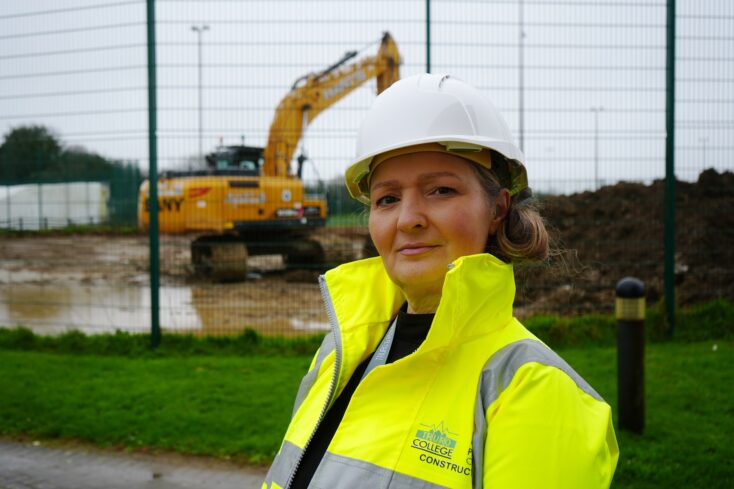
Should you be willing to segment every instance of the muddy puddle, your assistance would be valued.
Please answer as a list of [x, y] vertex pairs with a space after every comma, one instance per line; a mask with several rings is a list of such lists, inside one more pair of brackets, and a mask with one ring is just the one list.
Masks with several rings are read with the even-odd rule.
[[[289, 304], [287, 298], [277, 301], [273, 301], [273, 293], [281, 293], [264, 283], [257, 292], [252, 285], [230, 285], [224, 286], [213, 285], [208, 287], [166, 286], [160, 288], [160, 324], [164, 331], [204, 334], [232, 334], [250, 328], [267, 335], [294, 335], [323, 331], [329, 328], [326, 316], [321, 307], [318, 289], [297, 284], [291, 293], [299, 295], [299, 300]], [[22, 325], [42, 334], [57, 334], [64, 331], [77, 330], [90, 334], [120, 331], [135, 332], [149, 332], [151, 323], [150, 311], [151, 299], [149, 286], [126, 286], [53, 284], [49, 285], [21, 283], [7, 284], [0, 286], [0, 325], [11, 326]], [[313, 306], [304, 308], [302, 299], [304, 295], [313, 297]]]
[[[145, 332], [150, 330], [150, 290], [147, 270], [148, 242], [144, 236], [52, 236], [48, 237], [0, 237], [0, 327], [25, 326], [41, 334], [55, 334], [69, 330], [97, 333], [116, 331]], [[282, 260], [269, 257], [252, 257], [252, 277], [240, 283], [221, 284], [193, 280], [189, 272], [188, 237], [162, 240], [161, 250], [160, 324], [164, 331], [189, 332], [196, 334], [235, 334], [249, 327], [265, 335], [300, 335], [329, 329], [315, 274], [298, 277], [282, 272]]]

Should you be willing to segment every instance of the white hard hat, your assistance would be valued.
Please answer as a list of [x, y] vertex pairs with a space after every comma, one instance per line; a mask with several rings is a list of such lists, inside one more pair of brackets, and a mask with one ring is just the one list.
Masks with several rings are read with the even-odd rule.
[[446, 75], [420, 74], [397, 81], [377, 97], [363, 122], [358, 134], [355, 159], [346, 172], [346, 185], [353, 198], [369, 204], [369, 178], [374, 169], [373, 158], [384, 153], [411, 146], [424, 147], [426, 143], [438, 143], [451, 153], [462, 156], [485, 149], [496, 151], [505, 157], [508, 167], [501, 172], [510, 177], [500, 184], [509, 188], [512, 196], [527, 188], [527, 176], [523, 164], [524, 156], [519, 148], [513, 143], [508, 126], [498, 111], [479, 90], [458, 79]]

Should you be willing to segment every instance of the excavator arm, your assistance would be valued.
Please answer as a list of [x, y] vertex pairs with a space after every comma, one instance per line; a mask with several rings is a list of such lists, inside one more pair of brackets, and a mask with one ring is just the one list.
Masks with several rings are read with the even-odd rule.
[[268, 176], [290, 176], [290, 163], [305, 129], [317, 116], [367, 81], [376, 77], [378, 94], [399, 79], [400, 56], [396, 44], [389, 33], [384, 33], [378, 52], [375, 56], [369, 56], [347, 65], [347, 61], [356, 56], [357, 52], [349, 52], [341, 60], [320, 73], [312, 73], [296, 81], [291, 90], [282, 100], [278, 106], [270, 128], [268, 142], [264, 150], [264, 159], [262, 174]]

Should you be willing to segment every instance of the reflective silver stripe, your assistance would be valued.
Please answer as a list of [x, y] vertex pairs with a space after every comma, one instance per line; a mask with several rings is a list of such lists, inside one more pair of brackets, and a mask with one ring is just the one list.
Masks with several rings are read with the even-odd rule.
[[379, 366], [385, 365], [393, 342], [396, 326], [397, 317], [389, 327], [387, 332], [373, 354], [359, 382], [363, 381], [370, 372]]
[[508, 344], [493, 354], [482, 369], [475, 408], [475, 431], [472, 438], [473, 468], [473, 489], [479, 489], [483, 488], [483, 454], [486, 436], [486, 412], [489, 406], [497, 399], [510, 383], [519, 369], [527, 363], [538, 363], [548, 366], [558, 368], [571, 378], [580, 389], [600, 401], [604, 402], [603, 398], [575, 371], [559, 356], [539, 341], [530, 339], [525, 339]]
[[333, 489], [338, 488], [361, 489], [447, 489], [445, 487], [411, 476], [393, 471], [368, 462], [342, 456], [327, 452], [321, 462], [309, 486], [310, 489]]
[[277, 483], [281, 487], [285, 487], [293, 468], [302, 456], [303, 450], [290, 442], [284, 441], [280, 451], [276, 457], [267, 474], [264, 483], [270, 488], [273, 482]]
[[321, 365], [328, 354], [335, 350], [336, 346], [334, 340], [334, 335], [330, 332], [325, 336], [319, 349], [314, 363], [314, 367], [306, 374], [302, 380], [297, 394], [292, 413], [292, 418], [304, 400], [314, 383], [318, 375]]
[[539, 341], [530, 339], [524, 339], [509, 344], [497, 351], [488, 361], [482, 371], [480, 382], [480, 388], [484, 412], [499, 396], [510, 383], [518, 369], [528, 363], [538, 363], [557, 368], [562, 371], [572, 379], [580, 389], [600, 401], [604, 402], [603, 398], [559, 356]]
[[472, 438], [472, 466], [473, 488], [482, 488], [483, 484], [483, 456], [486, 434], [486, 420], [485, 415], [486, 411], [483, 407], [481, 388], [482, 383], [480, 381], [477, 392], [474, 421], [475, 421], [474, 432]]

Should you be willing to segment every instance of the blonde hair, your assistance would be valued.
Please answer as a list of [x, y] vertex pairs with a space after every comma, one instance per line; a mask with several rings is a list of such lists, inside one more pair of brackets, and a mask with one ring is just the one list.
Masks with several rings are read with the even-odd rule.
[[[550, 246], [549, 234], [529, 188], [528, 188], [511, 197], [510, 205], [506, 215], [496, 234], [488, 238], [486, 251], [507, 262], [517, 263], [540, 262], [548, 258]], [[493, 206], [502, 187], [499, 182], [503, 179], [503, 175], [507, 170], [507, 163], [503, 156], [493, 151], [492, 158], [492, 171], [475, 164], [469, 164], [474, 170], [488, 198], [489, 204]]]

